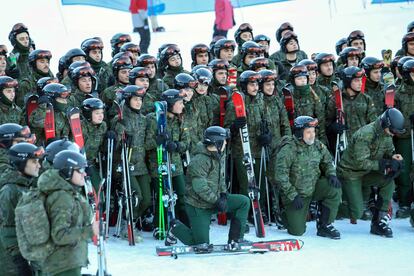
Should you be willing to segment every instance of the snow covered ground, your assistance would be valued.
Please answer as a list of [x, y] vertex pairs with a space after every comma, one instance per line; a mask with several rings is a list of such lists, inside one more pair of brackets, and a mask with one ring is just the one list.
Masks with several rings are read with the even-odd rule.
[[[217, 257], [209, 256], [181, 257], [177, 260], [155, 256], [155, 246], [162, 243], [153, 239], [151, 233], [143, 233], [144, 241], [134, 247], [129, 247], [127, 241], [117, 240], [110, 238], [107, 245], [108, 268], [112, 275], [207, 275], [246, 275], [251, 272], [266, 275], [398, 275], [412, 275], [414, 255], [414, 230], [409, 224], [408, 220], [393, 220], [391, 224], [394, 232], [394, 239], [388, 239], [369, 235], [369, 223], [361, 221], [356, 225], [350, 225], [346, 219], [335, 223], [336, 227], [341, 231], [342, 239], [338, 241], [317, 237], [314, 223], [309, 223], [307, 232], [302, 238], [305, 242], [304, 248], [298, 252], [269, 253], [262, 255], [242, 255]], [[284, 21], [292, 22], [299, 37], [301, 48], [309, 54], [324, 51], [334, 53], [335, 42], [356, 29], [360, 29], [366, 34], [367, 54], [379, 57], [381, 49], [389, 48], [396, 52], [401, 46], [401, 38], [405, 33], [407, 24], [413, 20], [414, 4], [401, 3], [382, 5], [369, 5], [364, 9], [361, 0], [299, 0], [237, 9], [235, 13], [237, 23], [251, 22], [255, 34], [263, 33], [272, 38], [271, 53], [278, 49], [274, 34], [277, 27]], [[32, 37], [39, 49], [49, 49], [53, 52], [52, 69], [56, 74], [58, 58], [71, 48], [78, 47], [86, 37], [101, 36], [105, 44], [104, 57], [106, 61], [110, 60], [110, 39], [113, 34], [119, 32], [131, 32], [131, 19], [129, 14], [100, 8], [81, 6], [68, 6], [60, 7], [59, 0], [23, 0], [15, 1], [3, 0], [0, 33], [0, 44], [7, 44], [12, 49], [7, 39], [10, 30], [14, 23], [23, 22], [28, 26]], [[159, 24], [166, 27], [167, 32], [152, 34], [150, 53], [155, 55], [159, 45], [168, 42], [176, 42], [182, 50], [185, 67], [189, 68], [191, 46], [197, 43], [209, 43], [211, 39], [214, 12], [189, 15], [172, 15], [159, 17]], [[228, 227], [212, 224], [211, 242], [220, 243], [227, 241]], [[287, 233], [268, 227], [266, 239], [288, 238]], [[85, 271], [96, 272], [96, 250], [92, 244], [89, 251], [91, 266]], [[256, 240], [253, 227], [246, 239]], [[138, 34], [132, 34], [134, 41], [139, 42]], [[233, 37], [234, 29], [229, 32], [229, 38]]]

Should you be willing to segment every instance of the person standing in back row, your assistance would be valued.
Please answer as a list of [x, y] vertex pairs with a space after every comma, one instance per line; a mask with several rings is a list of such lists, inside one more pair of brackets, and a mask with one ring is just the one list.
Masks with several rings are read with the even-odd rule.
[[233, 7], [230, 0], [215, 0], [215, 20], [213, 30], [214, 30], [213, 34], [213, 38], [217, 36], [224, 36], [226, 39], [227, 37], [228, 30], [232, 28], [235, 24]]

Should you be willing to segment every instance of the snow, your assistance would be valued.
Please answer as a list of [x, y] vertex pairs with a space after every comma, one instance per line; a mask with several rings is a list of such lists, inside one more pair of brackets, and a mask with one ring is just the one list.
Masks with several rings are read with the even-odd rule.
[[[394, 219], [391, 223], [395, 238], [387, 239], [369, 234], [369, 222], [359, 221], [357, 225], [352, 225], [346, 220], [336, 221], [335, 225], [342, 234], [342, 239], [338, 241], [317, 237], [314, 222], [308, 223], [308, 230], [302, 238], [305, 242], [303, 249], [297, 252], [269, 253], [263, 255], [201, 256], [184, 256], [176, 260], [166, 257], [155, 256], [155, 246], [162, 243], [153, 239], [151, 233], [142, 233], [145, 240], [134, 247], [129, 247], [127, 241], [110, 238], [107, 244], [107, 255], [109, 272], [113, 275], [232, 275], [236, 274], [245, 275], [251, 272], [267, 275], [367, 275], [412, 275], [412, 270], [414, 231], [407, 219], [401, 220]], [[401, 46], [401, 38], [405, 33], [407, 24], [413, 20], [414, 5], [405, 3], [378, 5], [367, 4], [367, 9], [363, 9], [363, 1], [355, 0], [330, 1], [322, 0], [299, 0], [249, 7], [235, 10], [236, 23], [251, 22], [255, 34], [263, 33], [271, 37], [271, 53], [278, 49], [274, 34], [277, 27], [283, 22], [288, 21], [292, 23], [299, 38], [301, 48], [309, 54], [316, 52], [335, 52], [334, 43], [356, 29], [361, 29], [366, 35], [367, 55], [379, 57], [381, 49], [390, 48], [395, 53]], [[109, 41], [113, 34], [119, 32], [132, 32], [131, 19], [128, 13], [86, 6], [68, 6], [60, 7], [59, 0], [19, 0], [3, 4], [0, 33], [0, 44], [5, 42], [12, 49], [7, 39], [11, 27], [18, 22], [24, 22], [28, 27], [38, 49], [49, 49], [53, 52], [52, 69], [56, 74], [58, 58], [71, 48], [78, 47], [86, 37], [101, 36], [105, 45], [104, 60], [109, 61], [111, 52]], [[186, 15], [171, 15], [159, 17], [159, 23], [168, 30], [164, 33], [153, 33], [150, 53], [155, 55], [159, 45], [169, 42], [176, 42], [182, 50], [185, 68], [190, 68], [190, 47], [197, 43], [210, 44], [214, 12]], [[214, 222], [211, 231], [211, 243], [222, 243], [227, 241], [228, 226], [219, 226]], [[277, 230], [273, 227], [266, 227], [267, 239], [291, 238], [286, 232]], [[96, 269], [96, 248], [90, 244], [89, 257], [91, 265], [86, 271], [95, 273]], [[256, 240], [253, 227], [250, 234], [245, 237], [250, 240]], [[139, 42], [138, 35], [132, 34], [133, 40]], [[233, 37], [234, 29], [229, 32], [229, 38]], [[331, 8], [327, 2], [333, 3]]]

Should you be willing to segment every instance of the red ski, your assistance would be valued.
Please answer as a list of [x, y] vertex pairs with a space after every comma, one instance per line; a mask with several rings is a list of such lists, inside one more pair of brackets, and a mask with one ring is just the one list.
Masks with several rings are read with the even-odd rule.
[[367, 79], [365, 73], [362, 77], [362, 78], [361, 93], [363, 94], [365, 93], [366, 81]]
[[34, 110], [38, 107], [38, 98], [40, 98], [36, 95], [32, 94], [26, 99], [26, 103], [25, 107], [26, 111], [26, 123], [30, 128], [30, 116]]
[[289, 122], [291, 127], [293, 127], [294, 123], [295, 116], [294, 113], [294, 103], [292, 91], [287, 87], [286, 86], [282, 88], [282, 90], [284, 98], [284, 103], [288, 116]]
[[[254, 171], [253, 160], [250, 147], [248, 129], [247, 125], [246, 125], [240, 129], [240, 135], [242, 144], [243, 152], [243, 161], [246, 169], [248, 182], [249, 192], [249, 197], [251, 201], [254, 221], [256, 233], [256, 236], [261, 238], [265, 237], [265, 233], [264, 224], [259, 203], [260, 191], [256, 183]], [[237, 91], [232, 94], [232, 99], [235, 109], [236, 117], [239, 118], [246, 117], [246, 113], [243, 96]]]
[[49, 140], [55, 138], [55, 126], [54, 113], [54, 109], [52, 104], [48, 103], [46, 107], [46, 114], [44, 123], [45, 139], [45, 143], [47, 144]]
[[[345, 125], [344, 109], [343, 108], [342, 93], [338, 86], [334, 81], [333, 83], [333, 94], [334, 94], [337, 113], [336, 121], [340, 124]], [[346, 149], [347, 145], [346, 130], [344, 130], [342, 134], [337, 134], [334, 164], [336, 168], [336, 166], [340, 160], [340, 154]]]
[[236, 87], [237, 85], [237, 68], [234, 66], [229, 66], [228, 71], [228, 76], [227, 81], [229, 86], [232, 87]]
[[387, 86], [385, 92], [385, 104], [387, 108], [393, 108], [394, 106], [395, 90], [396, 88], [394, 84], [391, 84]]

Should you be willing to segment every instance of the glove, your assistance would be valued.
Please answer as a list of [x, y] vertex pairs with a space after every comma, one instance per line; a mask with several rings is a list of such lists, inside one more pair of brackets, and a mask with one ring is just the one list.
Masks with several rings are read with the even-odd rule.
[[39, 105], [42, 104], [50, 104], [50, 98], [48, 96], [44, 95], [42, 97], [41, 95], [38, 99], [38, 103]]
[[7, 68], [5, 72], [7, 76], [11, 77], [15, 79], [18, 79], [20, 76], [20, 72], [16, 65], [11, 65], [11, 66]]
[[341, 183], [337, 177], [338, 176], [331, 175], [329, 177], [328, 175], [328, 179], [330, 186], [331, 186], [335, 188], [341, 188]]
[[293, 205], [296, 210], [298, 210], [302, 209], [304, 205], [303, 200], [300, 196], [301, 195], [296, 195], [293, 201], [292, 202]]
[[245, 126], [247, 122], [246, 119], [246, 117], [238, 117], [240, 118], [236, 118], [232, 125], [232, 129], [236, 131], [237, 131], [241, 128]]
[[31, 268], [26, 259], [23, 258], [22, 255], [19, 254], [15, 256], [12, 256], [12, 261], [15, 266], [17, 270], [18, 275], [32, 275], [32, 271]]
[[107, 139], [111, 139], [116, 140], [117, 136], [116, 132], [111, 130], [108, 130], [105, 135], [106, 140]]
[[389, 179], [393, 179], [397, 177], [398, 177], [401, 172], [403, 168], [403, 160], [398, 160], [392, 159], [391, 162], [390, 170], [386, 178]]
[[166, 133], [161, 133], [163, 134], [158, 134], [156, 137], [156, 142], [158, 146], [161, 145], [165, 144], [169, 139], [169, 135]]
[[334, 132], [336, 134], [343, 134], [344, 131], [349, 129], [348, 128], [346, 125], [336, 122], [333, 122], [330, 127], [333, 133]]
[[167, 142], [166, 146], [166, 150], [171, 153], [179, 151], [178, 150], [178, 143], [173, 141], [168, 141], [170, 142]]
[[379, 169], [380, 173], [384, 173], [382, 174], [387, 175], [388, 171], [391, 166], [391, 162], [393, 162], [389, 159], [380, 159], [379, 162]]
[[220, 193], [220, 197], [219, 198], [215, 203], [215, 207], [217, 208], [218, 212], [226, 212], [227, 208], [227, 194], [225, 193]]
[[270, 133], [266, 133], [266, 134], [259, 135], [258, 138], [258, 142], [260, 145], [260, 146], [264, 147], [269, 146], [272, 140], [272, 135]]

